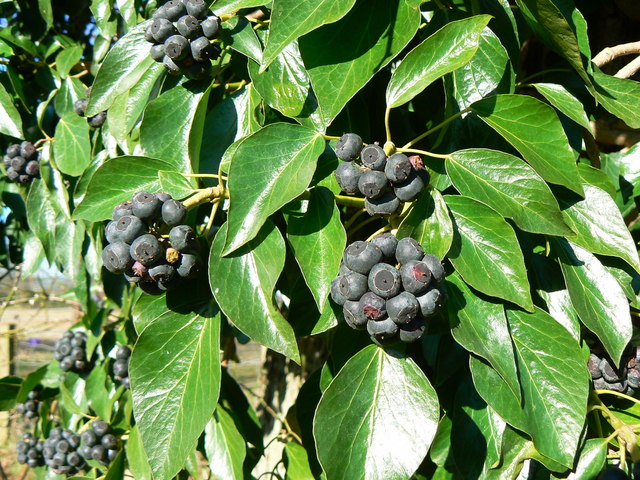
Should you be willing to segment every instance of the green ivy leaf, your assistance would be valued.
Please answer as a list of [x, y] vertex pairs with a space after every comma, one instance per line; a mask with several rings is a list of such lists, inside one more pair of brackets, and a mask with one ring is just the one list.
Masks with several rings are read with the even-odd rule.
[[144, 190], [152, 193], [162, 191], [158, 177], [158, 170], [172, 170], [173, 166], [164, 161], [145, 157], [124, 156], [114, 158], [107, 161], [98, 168], [92, 177], [87, 187], [87, 191], [82, 201], [73, 212], [73, 218], [94, 221], [100, 221], [111, 218], [111, 213], [115, 205], [123, 201], [130, 200], [135, 193]]
[[591, 478], [595, 478], [604, 470], [606, 463], [607, 450], [608, 444], [606, 439], [598, 438], [593, 438], [585, 441], [577, 457], [577, 463], [570, 473], [566, 476], [562, 475], [554, 475], [555, 478], [561, 478], [565, 480], [586, 480]]
[[165, 70], [162, 64], [154, 62], [148, 68], [137, 83], [130, 89], [119, 95], [108, 110], [109, 132], [121, 143], [125, 143], [128, 134], [140, 120], [140, 119], [149, 99], [153, 98], [159, 89], [160, 79]]
[[478, 49], [482, 30], [486, 27], [492, 17], [488, 15], [478, 15], [469, 18], [450, 22], [421, 43], [410, 52], [406, 56], [393, 72], [387, 88], [386, 99], [388, 108], [398, 107], [408, 102], [439, 78], [460, 68], [472, 59]]
[[449, 252], [448, 257], [456, 270], [469, 285], [486, 294], [513, 302], [528, 310], [532, 310], [533, 306], [523, 258], [514, 230], [499, 214], [485, 205], [468, 197], [446, 195], [444, 199], [453, 214], [455, 235], [453, 244]]
[[[580, 15], [576, 8], [572, 7], [572, 13], [577, 12], [570, 21], [566, 18], [553, 0], [516, 0], [526, 22], [536, 34], [554, 51], [564, 57], [580, 76], [587, 86], [591, 87], [591, 71], [590, 56], [588, 52], [581, 52], [581, 45], [574, 29], [577, 15]], [[587, 58], [582, 58], [584, 53]]]
[[57, 124], [55, 132], [55, 141], [53, 144], [53, 153], [57, 166], [61, 172], [76, 177], [81, 175], [91, 162], [91, 145], [89, 135], [89, 127], [85, 118], [79, 116], [72, 112], [63, 116]]
[[189, 82], [172, 88], [150, 102], [146, 107], [140, 128], [140, 142], [144, 155], [163, 160], [172, 165], [178, 171], [188, 173], [192, 172], [191, 159], [199, 159], [199, 151], [206, 113], [206, 107], [210, 88], [199, 83], [194, 85]]
[[356, 0], [274, 0], [271, 12], [271, 22], [260, 68], [260, 72], [264, 72], [266, 68], [270, 65], [284, 48], [299, 37], [323, 25], [335, 22], [342, 18], [353, 6]]
[[108, 109], [119, 95], [129, 90], [140, 80], [142, 76], [150, 73], [150, 67], [154, 61], [149, 55], [151, 44], [144, 39], [144, 32], [150, 23], [150, 19], [138, 25], [115, 43], [100, 66], [94, 80], [86, 112], [87, 117]]
[[311, 190], [311, 197], [303, 214], [293, 214], [286, 215], [287, 227], [287, 238], [307, 284], [321, 313], [322, 312], [329, 294], [331, 282], [339, 272], [340, 263], [346, 244], [346, 233], [340, 219], [340, 213], [333, 198], [333, 194], [327, 189], [321, 187]]
[[79, 63], [82, 57], [82, 47], [79, 45], [72, 45], [60, 51], [56, 57], [56, 70], [62, 78], [66, 78], [73, 67], [78, 63]]
[[6, 90], [4, 86], [0, 83], [0, 133], [17, 138], [23, 138], [24, 136], [22, 129], [22, 120], [13, 100]]
[[531, 85], [553, 105], [557, 109], [579, 125], [583, 127], [592, 134], [594, 133], [586, 113], [582, 104], [573, 94], [562, 85], [549, 83], [535, 83]]
[[460, 110], [467, 108], [473, 103], [487, 96], [500, 93], [514, 93], [515, 75], [506, 50], [498, 37], [489, 27], [485, 27], [481, 32], [478, 49], [474, 56], [464, 65], [453, 72], [451, 76], [453, 84], [453, 94]]
[[262, 57], [262, 46], [251, 24], [245, 17], [234, 16], [222, 24], [222, 30], [220, 37], [224, 42], [228, 46], [256, 62], [260, 62]]
[[428, 193], [422, 194], [398, 228], [397, 238], [412, 237], [422, 245], [426, 252], [433, 254], [442, 259], [446, 256], [451, 246], [454, 234], [452, 221], [444, 199], [438, 190], [429, 188]]
[[310, 75], [312, 84], [326, 125], [330, 124], [351, 98], [379, 71], [383, 68], [404, 48], [414, 35], [420, 23], [419, 0], [372, 0], [358, 3], [346, 16], [337, 22], [321, 27], [300, 38], [299, 43], [301, 53]]
[[505, 217], [510, 218], [522, 229], [531, 232], [565, 236], [574, 234], [563, 220], [557, 201], [544, 180], [528, 165], [520, 159], [510, 154], [488, 149], [468, 149], [452, 153], [446, 160], [447, 171], [454, 185], [459, 192], [486, 204]]
[[284, 458], [286, 469], [286, 473], [285, 480], [306, 480], [314, 477], [309, 464], [309, 458], [304, 446], [297, 444], [299, 443], [289, 442], [285, 445], [284, 454]]
[[516, 397], [520, 399], [520, 388], [512, 344], [504, 310], [501, 304], [490, 303], [474, 293], [464, 282], [456, 272], [447, 277], [446, 283], [447, 297], [447, 310], [452, 334], [455, 340], [467, 350], [476, 354], [487, 360], [500, 375]]
[[571, 201], [560, 199], [563, 209], [562, 213], [576, 235], [570, 239], [574, 243], [594, 253], [618, 257], [624, 260], [637, 271], [640, 272], [640, 261], [634, 241], [614, 200], [604, 191], [594, 185], [584, 184], [584, 191], [585, 196], [583, 200]]
[[488, 470], [500, 461], [503, 435], [507, 425], [492, 408], [487, 405], [474, 389], [471, 378], [467, 376], [460, 382], [456, 391], [452, 415], [451, 438], [451, 454], [454, 459], [458, 471], [467, 478], [481, 478], [482, 472]]
[[220, 314], [211, 304], [192, 305], [188, 308], [180, 311], [166, 310], [150, 322], [140, 335], [134, 348], [129, 367], [135, 415], [154, 480], [170, 480], [181, 470], [187, 457], [196, 446], [198, 440], [215, 408], [220, 389], [221, 374], [220, 367]]
[[496, 95], [474, 103], [470, 108], [485, 122], [517, 149], [538, 173], [549, 182], [562, 185], [582, 195], [582, 189], [575, 161], [575, 157], [561, 124], [553, 108], [530, 96], [518, 95]]
[[[268, 220], [254, 239], [237, 251], [226, 257], [222, 257], [224, 242], [227, 232], [227, 224], [223, 225], [217, 233], [211, 248], [209, 260], [209, 282], [214, 295], [223, 312], [236, 327], [252, 339], [300, 363], [300, 359], [297, 344], [293, 330], [275, 306], [273, 302], [273, 293], [276, 282], [284, 266], [285, 256], [285, 245], [281, 234], [272, 222]], [[240, 297], [243, 301], [237, 302]]]
[[338, 480], [409, 478], [419, 466], [427, 452], [436, 432], [439, 415], [439, 406], [436, 393], [424, 374], [411, 359], [390, 355], [381, 348], [371, 345], [359, 352], [348, 361], [324, 392], [316, 411], [314, 422], [314, 432], [319, 460], [328, 478]]
[[579, 345], [566, 330], [544, 311], [537, 309], [531, 314], [514, 310], [507, 310], [507, 316], [515, 349], [523, 396], [523, 401], [528, 427], [525, 431], [530, 434], [537, 449], [541, 454], [569, 468], [573, 466], [573, 462], [585, 421], [590, 378]]
[[572, 303], [584, 325], [597, 335], [614, 361], [618, 362], [632, 335], [632, 325], [628, 302], [622, 288], [613, 275], [609, 273], [598, 259], [585, 249], [564, 239], [552, 238], [552, 244], [560, 257], [562, 271]]
[[227, 255], [255, 237], [267, 218], [287, 203], [303, 193], [311, 181], [317, 160], [325, 147], [325, 140], [315, 132], [307, 128], [290, 124], [278, 123], [266, 126], [240, 143], [231, 160], [228, 183], [230, 198], [227, 235], [223, 254]]
[[244, 8], [249, 8], [261, 6], [271, 3], [271, 0], [214, 0], [213, 5], [211, 5], [211, 9], [219, 16], [219, 15], [231, 13]]
[[246, 448], [245, 441], [242, 435], [238, 430], [230, 414], [222, 407], [218, 405], [211, 420], [210, 420], [205, 429], [204, 446], [210, 470], [215, 478], [234, 480], [243, 480], [243, 464], [246, 454]]
[[179, 172], [171, 171], [159, 171], [158, 176], [162, 191], [170, 194], [174, 198], [179, 199], [183, 199], [192, 194], [198, 187], [196, 179], [192, 177], [186, 177]]
[[142, 442], [138, 426], [134, 425], [129, 434], [129, 437], [125, 446], [128, 467], [136, 480], [151, 480], [151, 471]]
[[40, 241], [44, 249], [47, 258], [51, 263], [55, 257], [55, 237], [56, 219], [57, 213], [50, 199], [50, 194], [45, 182], [42, 180], [37, 179], [32, 182], [26, 201], [27, 218], [30, 229]]
[[254, 87], [269, 106], [277, 110], [287, 117], [294, 118], [301, 124], [318, 131], [325, 131], [326, 127], [315, 94], [312, 89], [309, 74], [305, 67], [301, 57], [297, 40], [288, 45], [281, 51], [264, 72], [258, 73], [259, 65], [253, 61], [248, 63], [249, 71]]
[[628, 125], [633, 128], [640, 128], [640, 119], [637, 114], [640, 108], [640, 86], [637, 81], [606, 75], [596, 68], [594, 72], [595, 90], [595, 98], [606, 109], [621, 119]]

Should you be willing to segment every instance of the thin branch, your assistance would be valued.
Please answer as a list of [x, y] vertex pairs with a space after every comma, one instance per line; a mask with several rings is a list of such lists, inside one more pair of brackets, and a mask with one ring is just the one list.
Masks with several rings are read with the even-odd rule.
[[621, 56], [636, 54], [640, 54], [640, 42], [633, 42], [631, 43], [622, 44], [612, 47], [608, 47], [603, 50], [593, 58], [594, 64], [600, 67], [608, 63]]
[[614, 76], [618, 78], [631, 78], [634, 74], [640, 70], [640, 55], [617, 72]]

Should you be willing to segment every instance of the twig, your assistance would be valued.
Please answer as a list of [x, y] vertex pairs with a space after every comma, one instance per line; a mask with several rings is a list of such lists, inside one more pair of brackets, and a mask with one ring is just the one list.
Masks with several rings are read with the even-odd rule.
[[640, 54], [640, 42], [634, 42], [630, 43], [622, 44], [612, 47], [608, 47], [603, 50], [593, 58], [594, 64], [600, 67], [621, 56], [636, 54]]
[[618, 78], [629, 78], [633, 75], [640, 70], [640, 56], [639, 56], [629, 63], [624, 67], [617, 72], [614, 76]]
[[595, 134], [596, 142], [623, 147], [630, 147], [640, 142], [640, 132], [636, 131], [636, 130], [616, 128], [603, 121], [596, 122], [591, 122]]

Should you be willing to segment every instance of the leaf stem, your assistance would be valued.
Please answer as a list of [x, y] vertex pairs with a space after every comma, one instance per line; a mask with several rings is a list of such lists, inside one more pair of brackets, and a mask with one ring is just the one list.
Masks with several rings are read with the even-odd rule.
[[348, 230], [351, 226], [360, 216], [361, 215], [366, 212], [366, 209], [362, 208], [364, 209], [360, 209], [354, 213], [344, 225], [345, 230]]
[[337, 204], [347, 206], [360, 208], [364, 208], [364, 199], [362, 198], [347, 196], [339, 195], [335, 195], [334, 197]]
[[193, 174], [181, 173], [181, 175], [185, 177], [202, 178], [209, 178], [222, 179], [226, 180], [228, 178], [218, 174]]
[[219, 186], [210, 187], [196, 193], [182, 202], [187, 209], [189, 209], [211, 201], [218, 198], [227, 197], [225, 190], [221, 185], [217, 185]]
[[386, 139], [387, 143], [393, 141], [391, 140], [390, 123], [390, 117], [391, 107], [387, 106], [385, 113], [385, 120], [384, 118], [385, 125]]
[[435, 126], [429, 130], [415, 138], [403, 146], [402, 148], [405, 149], [409, 148], [432, 133], [447, 125], [467, 112], [471, 111], [471, 107], [468, 107], [451, 116], [439, 124]]
[[396, 149], [398, 152], [405, 153], [414, 153], [421, 154], [432, 157], [437, 158], [445, 159], [449, 158], [450, 155], [446, 154], [440, 154], [427, 151], [418, 149], [404, 148], [398, 148]]
[[516, 85], [521, 87], [524, 84], [530, 80], [548, 73], [556, 73], [569, 72], [572, 70], [565, 68], [554, 68], [552, 69], [548, 69], [540, 71], [528, 76], [521, 80], [516, 83]]
[[594, 393], [599, 396], [599, 395], [604, 394], [608, 394], [620, 397], [633, 402], [637, 404], [640, 404], [640, 400], [637, 399], [622, 393], [610, 390], [594, 390]]
[[347, 232], [347, 235], [350, 236], [365, 226], [375, 221], [379, 220], [379, 218], [375, 216], [373, 216], [359, 224], [355, 226], [352, 230]]
[[387, 225], [372, 233], [367, 239], [367, 241], [371, 241], [372, 238], [379, 234], [386, 232], [393, 230], [392, 229], [391, 225]]
[[328, 141], [333, 140], [339, 140], [340, 138], [341, 137], [328, 135], [324, 134], [321, 134], [322, 138]]

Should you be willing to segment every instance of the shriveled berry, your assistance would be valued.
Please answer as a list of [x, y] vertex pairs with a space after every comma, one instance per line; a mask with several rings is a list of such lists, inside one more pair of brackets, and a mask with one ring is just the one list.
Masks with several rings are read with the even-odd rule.
[[104, 112], [100, 112], [94, 116], [88, 118], [88, 123], [91, 127], [98, 128], [102, 127], [105, 122], [107, 118], [107, 111], [102, 111]]
[[359, 302], [359, 308], [367, 320], [381, 320], [387, 316], [386, 303], [384, 299], [377, 295], [371, 292], [366, 292], [361, 298]]

